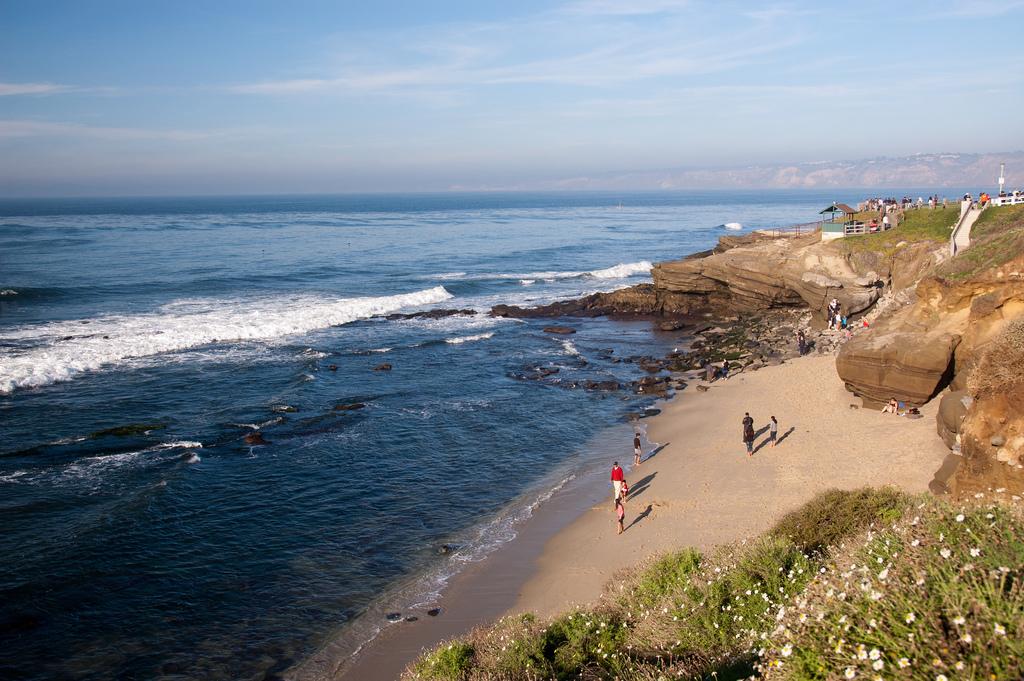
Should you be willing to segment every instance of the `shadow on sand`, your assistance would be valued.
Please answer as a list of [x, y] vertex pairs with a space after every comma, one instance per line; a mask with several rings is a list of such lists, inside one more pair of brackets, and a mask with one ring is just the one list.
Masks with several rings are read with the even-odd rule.
[[644, 519], [649, 516], [652, 511], [652, 505], [648, 504], [645, 510], [635, 517], [624, 530], [629, 530], [635, 525], [640, 522]]
[[665, 442], [667, 443], [662, 444], [653, 450], [644, 457], [641, 461], [641, 463], [649, 460], [654, 458], [658, 453], [671, 444], [670, 442]]
[[635, 498], [646, 490], [657, 474], [657, 472], [652, 472], [652, 473], [642, 478], [629, 489], [627, 497], [629, 499]]

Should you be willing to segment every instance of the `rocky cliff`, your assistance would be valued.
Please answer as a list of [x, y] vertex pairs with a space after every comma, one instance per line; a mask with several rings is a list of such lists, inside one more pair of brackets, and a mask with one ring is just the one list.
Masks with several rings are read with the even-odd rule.
[[949, 485], [954, 491], [965, 492], [1004, 487], [1024, 492], [1024, 207], [987, 210], [973, 231], [971, 248], [944, 263], [916, 285], [909, 303], [878, 319], [868, 333], [862, 333], [843, 346], [837, 357], [837, 371], [848, 387], [871, 405], [893, 397], [916, 405], [942, 394], [936, 429], [948, 447], [963, 457]]

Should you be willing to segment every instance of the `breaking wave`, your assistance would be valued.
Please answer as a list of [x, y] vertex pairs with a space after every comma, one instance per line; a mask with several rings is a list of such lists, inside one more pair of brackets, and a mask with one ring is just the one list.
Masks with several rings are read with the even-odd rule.
[[546, 271], [522, 273], [483, 273], [469, 274], [462, 272], [454, 272], [430, 275], [430, 278], [438, 280], [486, 281], [517, 280], [522, 285], [530, 285], [538, 280], [551, 281], [566, 279], [584, 278], [601, 279], [619, 279], [648, 274], [653, 266], [648, 260], [629, 263], [621, 263], [607, 268], [584, 271]]
[[0, 393], [8, 393], [18, 388], [41, 386], [72, 379], [82, 373], [122, 364], [127, 360], [188, 349], [212, 343], [247, 341], [270, 341], [392, 312], [405, 308], [437, 303], [453, 297], [443, 286], [410, 293], [390, 296], [333, 299], [317, 296], [302, 296], [239, 300], [215, 299], [189, 302], [187, 306], [168, 305], [153, 313], [107, 317], [19, 327], [0, 334], [0, 340], [16, 346], [0, 355]]
[[451, 344], [459, 344], [481, 340], [485, 340], [490, 338], [494, 335], [493, 331], [488, 333], [484, 333], [473, 335], [449, 338], [445, 339], [445, 342]]

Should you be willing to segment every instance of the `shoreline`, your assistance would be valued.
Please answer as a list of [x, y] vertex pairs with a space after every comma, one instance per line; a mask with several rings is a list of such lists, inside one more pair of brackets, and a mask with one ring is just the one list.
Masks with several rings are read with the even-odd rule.
[[[750, 537], [768, 529], [778, 518], [825, 489], [893, 485], [912, 493], [930, 490], [939, 475], [949, 475], [948, 451], [934, 431], [938, 399], [922, 407], [920, 420], [891, 416], [861, 406], [861, 400], [847, 391], [835, 371], [835, 354], [827, 353], [792, 360], [712, 383], [704, 393], [690, 388], [654, 403], [655, 415], [637, 421], [645, 441], [645, 458], [639, 469], [632, 466], [626, 433], [616, 452], [591, 453], [576, 477], [538, 506], [534, 513], [516, 528], [517, 536], [479, 561], [466, 564], [442, 587], [437, 603], [442, 614], [384, 627], [373, 639], [346, 655], [336, 639], [285, 675], [297, 681], [313, 679], [384, 681], [395, 679], [423, 651], [506, 615], [528, 612], [544, 617], [599, 600], [614, 576], [664, 552], [691, 546], [703, 551]], [[631, 490], [627, 503], [626, 532], [617, 537], [606, 477], [613, 457], [624, 463]], [[740, 419], [749, 410], [759, 431], [754, 457], [746, 457], [740, 437]], [[767, 446], [766, 422], [771, 413], [779, 418], [779, 444], [774, 450]], [[588, 448], [603, 435], [626, 428], [613, 426], [596, 433]], [[681, 375], [694, 386], [703, 383], [687, 372]], [[592, 463], [603, 455], [610, 458], [604, 466]]]
[[[389, 681], [396, 678], [425, 649], [499, 618], [515, 605], [522, 587], [549, 540], [605, 496], [606, 474], [603, 464], [606, 453], [603, 442], [623, 442], [617, 455], [624, 464], [632, 434], [631, 425], [623, 423], [602, 428], [579, 448], [585, 458], [568, 467], [554, 471], [544, 479], [551, 483], [558, 482], [550, 493], [536, 490], [510, 503], [504, 513], [511, 513], [526, 499], [542, 495], [532, 513], [514, 527], [515, 536], [477, 560], [470, 560], [454, 568], [435, 598], [428, 598], [428, 603], [409, 607], [401, 614], [417, 617], [415, 621], [388, 622], [382, 617], [387, 609], [375, 607], [346, 626], [366, 617], [367, 631], [374, 629], [372, 622], [379, 621], [380, 625], [368, 640], [358, 642], [352, 632], [343, 629], [313, 654], [285, 672], [282, 677], [295, 681]], [[436, 607], [442, 610], [436, 617], [426, 615], [427, 609]], [[641, 417], [640, 423], [649, 422], [650, 417]]]
[[[780, 517], [824, 489], [892, 485], [913, 493], [927, 491], [947, 468], [948, 451], [934, 432], [938, 399], [924, 406], [920, 420], [893, 416], [860, 407], [860, 399], [847, 392], [835, 371], [832, 353], [806, 357], [713, 383], [704, 394], [692, 389], [655, 403], [660, 413], [639, 421], [645, 441], [645, 458], [640, 468], [626, 468], [631, 488], [624, 535], [616, 536], [606, 466], [584, 471], [538, 507], [535, 513], [517, 528], [517, 536], [480, 561], [466, 565], [443, 587], [439, 601], [442, 615], [386, 627], [351, 659], [317, 665], [315, 659], [325, 654], [330, 659], [331, 643], [286, 678], [382, 681], [394, 679], [424, 650], [506, 615], [528, 612], [544, 617], [599, 600], [615, 574], [665, 552], [692, 546], [702, 551], [750, 537], [770, 527]], [[779, 445], [769, 449], [765, 434], [758, 435], [754, 457], [744, 455], [739, 419], [749, 410], [760, 432], [771, 412], [779, 418]], [[620, 462], [631, 463], [627, 443], [617, 449]]]

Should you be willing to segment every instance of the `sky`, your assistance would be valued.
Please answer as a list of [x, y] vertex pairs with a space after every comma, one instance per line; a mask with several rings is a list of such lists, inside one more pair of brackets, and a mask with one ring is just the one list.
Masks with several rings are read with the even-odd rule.
[[191, 2], [0, 0], [0, 196], [423, 191], [548, 188], [604, 173], [850, 159], [947, 151], [980, 153], [1024, 149], [1024, 0], [935, 0], [928, 2], [781, 2], [674, 0], [460, 1], [245, 1]]

